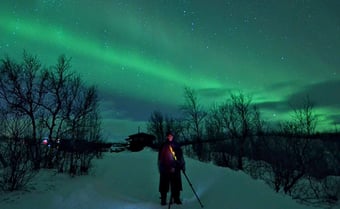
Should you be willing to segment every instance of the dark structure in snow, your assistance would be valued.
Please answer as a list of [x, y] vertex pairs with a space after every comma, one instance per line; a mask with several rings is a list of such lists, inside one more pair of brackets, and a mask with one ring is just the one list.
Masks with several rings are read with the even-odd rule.
[[126, 140], [128, 144], [127, 149], [128, 147], [128, 150], [136, 152], [136, 151], [140, 151], [146, 146], [147, 146], [151, 147], [153, 142], [154, 141], [156, 137], [154, 135], [148, 134], [142, 132], [140, 133], [134, 134], [129, 136]]

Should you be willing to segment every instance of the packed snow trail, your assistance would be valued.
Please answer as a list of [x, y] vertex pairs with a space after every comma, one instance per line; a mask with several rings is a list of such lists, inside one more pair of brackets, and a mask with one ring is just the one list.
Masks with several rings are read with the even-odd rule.
[[[158, 190], [158, 184], [159, 176], [157, 168], [157, 153], [150, 150], [144, 150], [140, 152], [105, 153], [103, 159], [94, 160], [93, 173], [87, 176], [73, 177], [75, 178], [60, 174], [52, 175], [52, 171], [42, 172], [35, 178], [35, 183], [31, 187], [31, 191], [26, 193], [20, 192], [2, 195], [0, 201], [0, 208], [3, 209], [159, 209], [161, 208], [166, 209], [168, 205], [161, 207]], [[233, 171], [227, 168], [218, 167], [212, 164], [203, 163], [192, 159], [186, 158], [186, 172], [205, 209], [311, 209], [311, 207], [298, 204], [288, 196], [276, 193], [267, 185], [262, 181], [253, 179], [247, 175], [239, 171]], [[198, 201], [184, 176], [182, 176], [183, 186], [181, 197], [183, 201], [182, 205], [171, 204], [171, 209], [197, 209], [201, 208]]]

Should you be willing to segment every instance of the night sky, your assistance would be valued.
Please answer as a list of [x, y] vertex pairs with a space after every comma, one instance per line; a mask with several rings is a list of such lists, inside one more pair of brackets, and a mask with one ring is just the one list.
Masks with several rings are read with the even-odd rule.
[[230, 92], [240, 92], [252, 95], [253, 102], [259, 106], [264, 120], [268, 123], [289, 119], [292, 109], [291, 105], [297, 105], [308, 95], [315, 106], [315, 110], [319, 117], [318, 130], [334, 130], [335, 124], [340, 128], [340, 0], [228, 0], [157, 0], [69, 0], [2, 0], [0, 4], [0, 55], [2, 59], [6, 54], [19, 61], [24, 50], [39, 57], [40, 61], [47, 66], [54, 65], [61, 53], [72, 58], [72, 70], [78, 72], [86, 83], [98, 86], [101, 102], [104, 137], [112, 139], [124, 139], [129, 135], [137, 132], [139, 126], [144, 132], [146, 123], [154, 109], [170, 115], [178, 115], [179, 107], [184, 101], [184, 87], [188, 86], [196, 90], [202, 104], [208, 108], [214, 102], [222, 102], [229, 98]]

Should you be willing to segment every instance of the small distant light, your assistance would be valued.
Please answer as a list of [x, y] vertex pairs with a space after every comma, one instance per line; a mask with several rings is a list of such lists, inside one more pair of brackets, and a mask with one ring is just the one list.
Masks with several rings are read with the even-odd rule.
[[48, 144], [48, 140], [46, 139], [44, 139], [42, 143], [45, 145], [47, 145]]

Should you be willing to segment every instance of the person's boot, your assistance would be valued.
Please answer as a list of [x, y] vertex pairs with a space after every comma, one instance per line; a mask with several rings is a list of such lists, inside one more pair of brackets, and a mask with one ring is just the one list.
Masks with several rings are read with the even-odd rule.
[[176, 192], [173, 197], [173, 200], [175, 204], [182, 204], [181, 200], [180, 199], [180, 193], [178, 192]]
[[179, 197], [175, 197], [177, 198], [174, 198], [174, 203], [177, 204], [182, 204], [182, 203]]
[[167, 204], [166, 199], [166, 194], [161, 194], [161, 205], [166, 205]]

